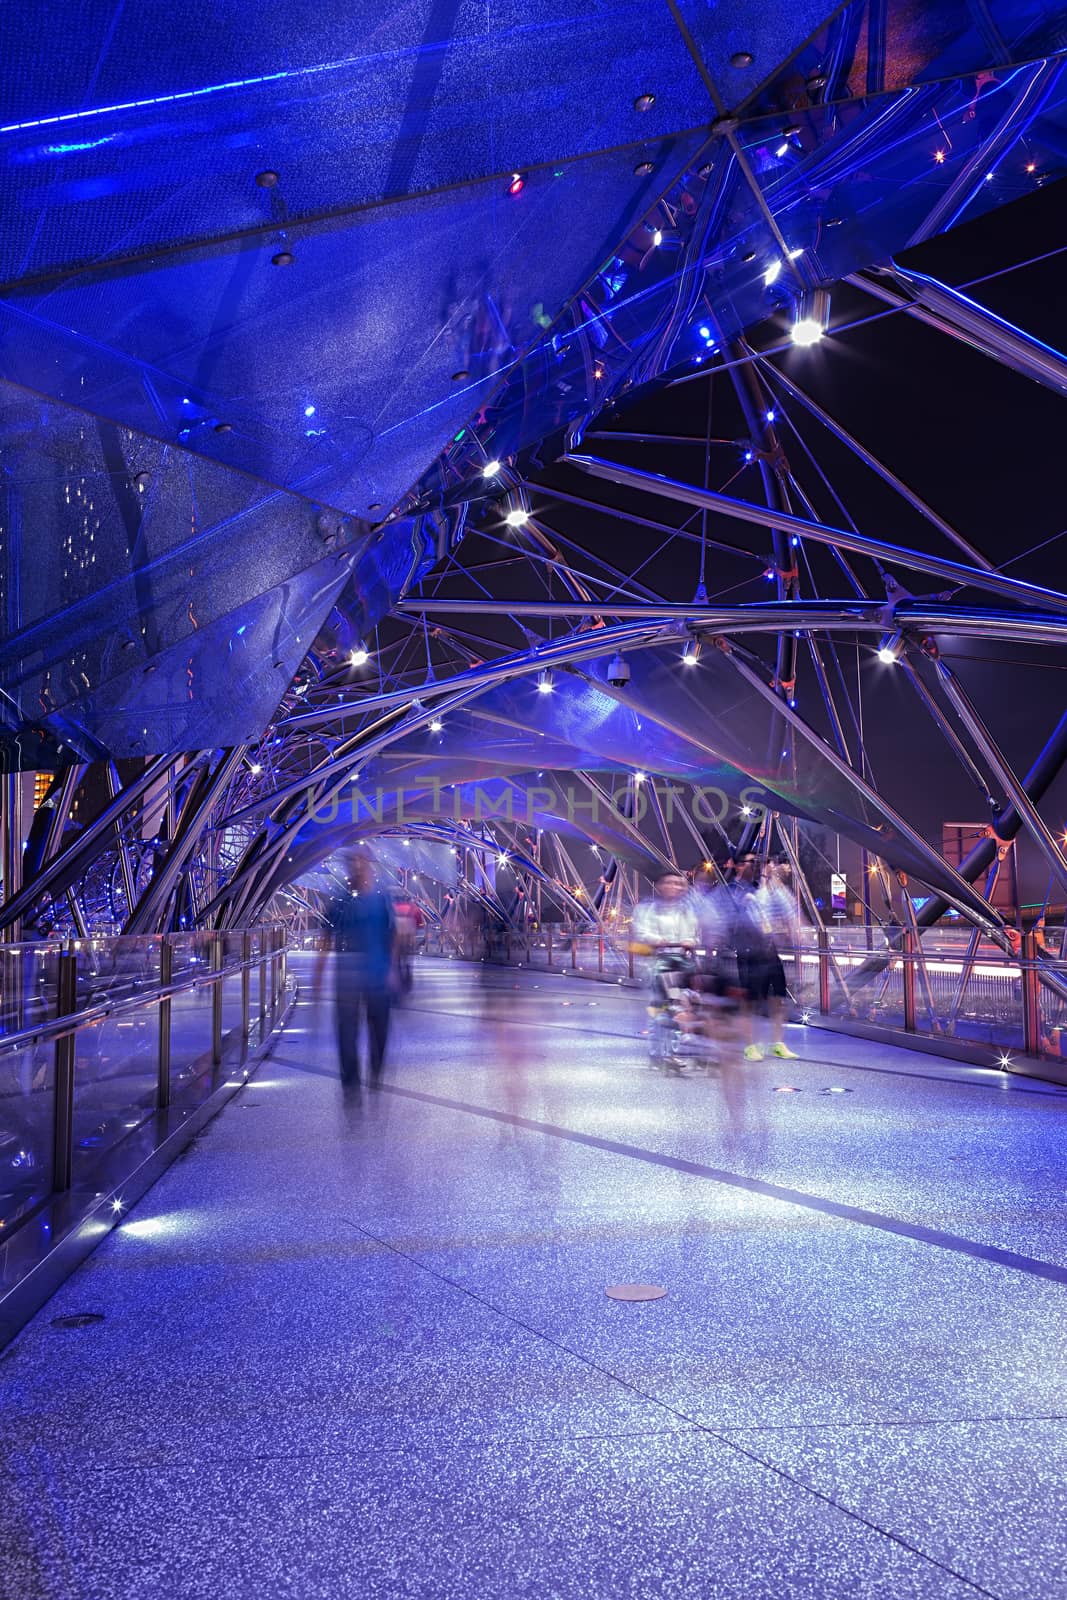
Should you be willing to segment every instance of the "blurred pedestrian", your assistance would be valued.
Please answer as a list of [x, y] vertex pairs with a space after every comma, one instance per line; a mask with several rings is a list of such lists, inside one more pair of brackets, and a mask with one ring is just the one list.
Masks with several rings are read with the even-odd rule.
[[[759, 862], [753, 853], [747, 852], [737, 860], [730, 888], [733, 916], [732, 940], [737, 956], [739, 980], [747, 996], [748, 1042], [743, 1052], [746, 1059], [761, 1060], [765, 1052], [755, 1036], [754, 1017], [763, 1013], [768, 1019], [771, 1035], [771, 1055], [792, 1060], [796, 1055], [784, 1041], [784, 1024], [789, 1004], [789, 995], [768, 912], [768, 898], [758, 892]], [[774, 905], [779, 905], [776, 883]]]
[[[326, 910], [334, 952], [335, 1006], [341, 1081], [347, 1087], [358, 1087], [361, 1079], [361, 1035], [365, 1027], [367, 1039], [367, 1064], [371, 1086], [379, 1086], [383, 1071], [392, 1004], [396, 987], [395, 957], [396, 925], [391, 901], [378, 885], [371, 860], [358, 854], [349, 863], [351, 890], [338, 894]], [[316, 990], [327, 955], [322, 953], [316, 977]]]

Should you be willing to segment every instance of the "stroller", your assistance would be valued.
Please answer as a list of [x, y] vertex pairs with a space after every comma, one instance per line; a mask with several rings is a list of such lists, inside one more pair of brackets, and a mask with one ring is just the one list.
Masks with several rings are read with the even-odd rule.
[[648, 1010], [652, 1023], [650, 1035], [650, 1067], [670, 1075], [681, 1076], [689, 1066], [709, 1074], [718, 1071], [725, 1053], [738, 1047], [739, 1031], [738, 1026], [742, 997], [738, 986], [713, 953], [666, 946], [658, 951], [653, 976], [653, 991]]

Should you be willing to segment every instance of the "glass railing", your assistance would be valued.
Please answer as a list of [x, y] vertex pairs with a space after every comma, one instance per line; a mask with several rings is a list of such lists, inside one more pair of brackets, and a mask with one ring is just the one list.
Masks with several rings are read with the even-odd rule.
[[163, 1109], [196, 1107], [215, 1089], [225, 1063], [243, 1059], [266, 1038], [277, 1017], [285, 982], [286, 937], [282, 928], [266, 927], [238, 933], [196, 932], [154, 937], [123, 937], [0, 945], [0, 1241], [10, 1240], [19, 1225], [51, 1198], [71, 1190], [90, 1192], [118, 1148]]
[[[1018, 936], [1016, 953], [1007, 951], [966, 927], [936, 927], [927, 931], [839, 926], [830, 929], [800, 928], [795, 943], [779, 949], [796, 1012], [814, 1022], [821, 1017], [843, 1025], [853, 1023], [990, 1052], [990, 1059], [1008, 1064], [1015, 1055], [1067, 1060], [1067, 938], [1061, 928]], [[628, 930], [578, 928], [553, 923], [535, 930], [518, 928], [486, 934], [430, 928], [423, 947], [427, 955], [537, 967], [618, 981], [641, 981], [646, 963], [633, 951]]]

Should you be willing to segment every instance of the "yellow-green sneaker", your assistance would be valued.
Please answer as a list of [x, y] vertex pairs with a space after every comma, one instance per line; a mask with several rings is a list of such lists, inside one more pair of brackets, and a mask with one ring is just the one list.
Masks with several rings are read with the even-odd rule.
[[792, 1051], [784, 1042], [778, 1042], [773, 1047], [771, 1053], [775, 1057], [783, 1059], [799, 1059], [797, 1052]]
[[750, 1044], [744, 1048], [743, 1055], [744, 1059], [751, 1061], [758, 1061], [763, 1059], [763, 1053], [759, 1046], [754, 1044]]

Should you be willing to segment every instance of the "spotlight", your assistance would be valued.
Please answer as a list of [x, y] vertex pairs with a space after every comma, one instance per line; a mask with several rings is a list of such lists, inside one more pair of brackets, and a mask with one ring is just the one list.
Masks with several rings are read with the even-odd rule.
[[699, 660], [700, 647], [698, 641], [690, 641], [685, 647], [681, 659], [684, 666], [692, 666], [697, 664]]
[[642, 771], [636, 771], [633, 775], [635, 784], [640, 784], [646, 781], [647, 775]]
[[439, 719], [435, 718], [429, 724], [430, 732], [439, 733], [443, 730], [443, 724]]
[[487, 462], [482, 469], [483, 476], [487, 478], [492, 478], [499, 474], [502, 464], [498, 459], [494, 459]]
[[539, 675], [537, 683], [538, 692], [542, 694], [549, 694], [553, 692], [554, 685], [552, 673], [550, 669], [545, 669]]
[[359, 644], [350, 652], [349, 659], [349, 664], [353, 667], [360, 667], [366, 664], [369, 659], [369, 652], [363, 644]]
[[782, 262], [779, 260], [773, 260], [764, 272], [763, 279], [765, 286], [770, 287], [778, 280], [782, 270]]
[[524, 526], [528, 520], [529, 514], [525, 509], [518, 507], [508, 511], [505, 517], [506, 525], [516, 528]]
[[500, 852], [496, 858], [496, 864], [501, 867], [507, 864], [508, 860], [508, 856], [506, 852]]
[[800, 347], [809, 347], [819, 342], [826, 332], [829, 316], [829, 293], [825, 290], [817, 290], [811, 293], [803, 295], [798, 303], [791, 333], [793, 343]]
[[260, 763], [256, 762], [251, 764], [250, 771], [252, 775], [259, 775], [262, 771], [262, 767]]
[[652, 243], [654, 247], [658, 247], [662, 244], [663, 236], [661, 229], [655, 229], [652, 235]]
[[877, 651], [878, 659], [885, 664], [896, 664], [904, 650], [904, 642], [902, 634], [898, 632], [886, 635], [881, 642]]

